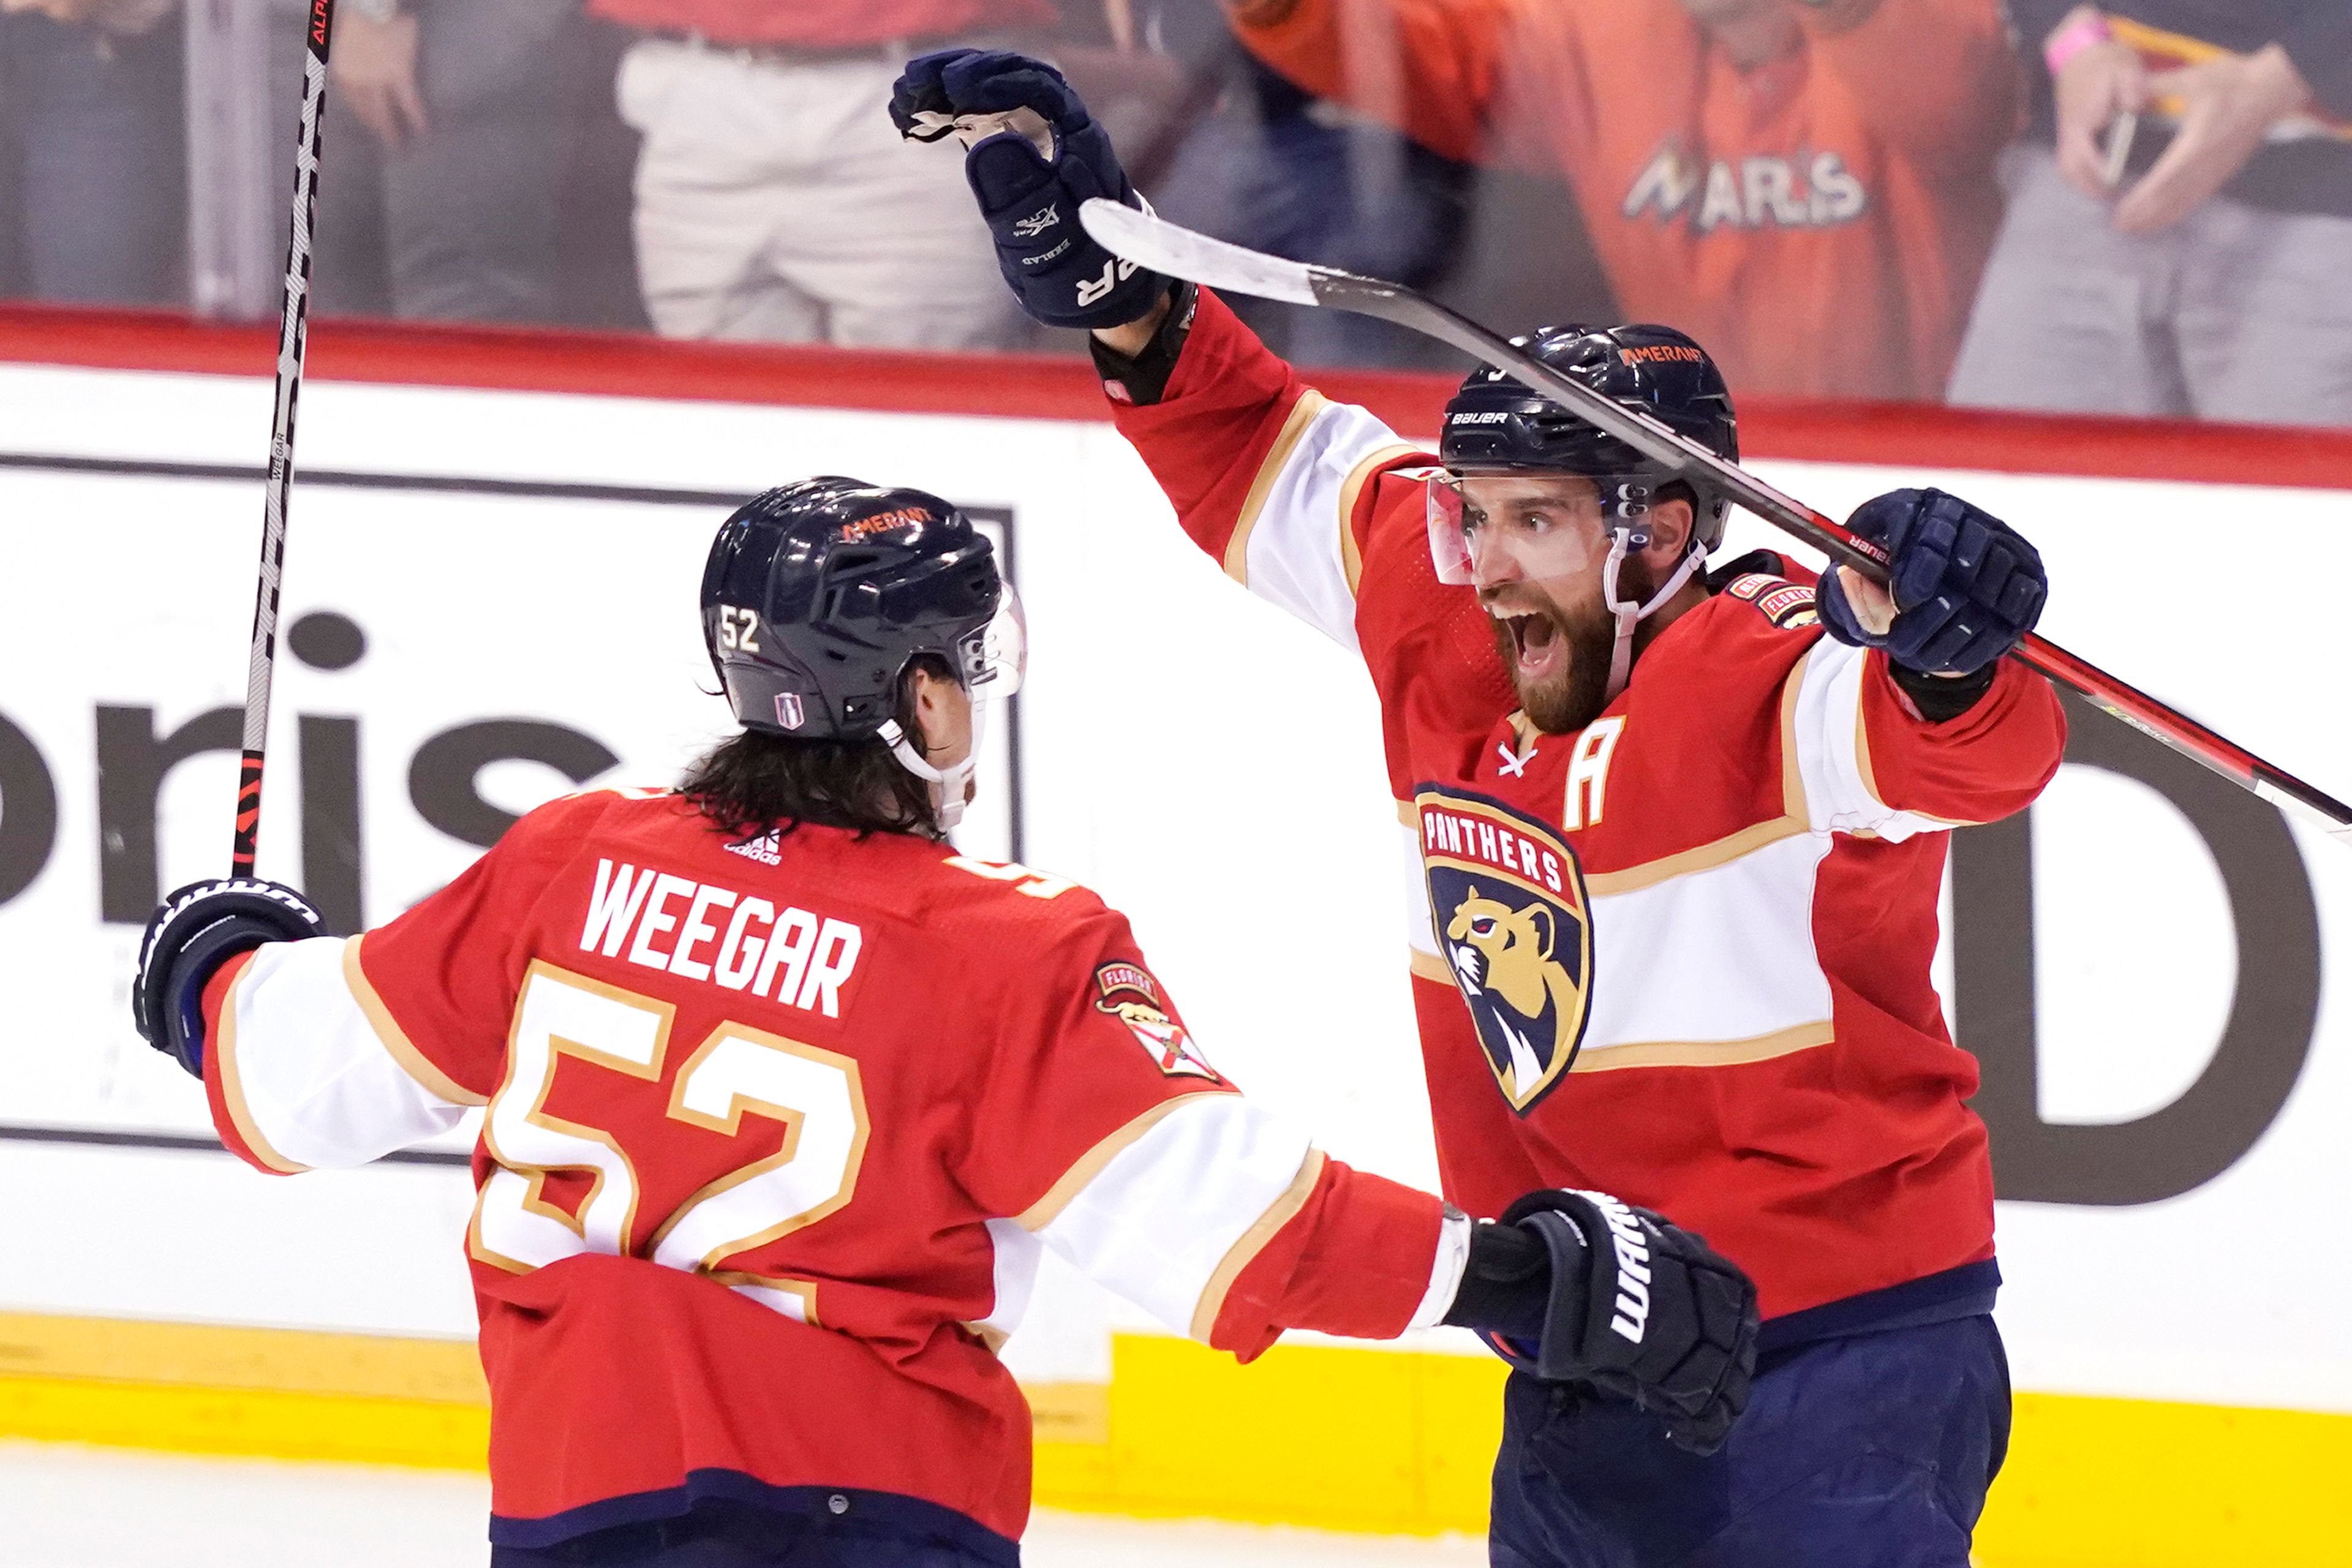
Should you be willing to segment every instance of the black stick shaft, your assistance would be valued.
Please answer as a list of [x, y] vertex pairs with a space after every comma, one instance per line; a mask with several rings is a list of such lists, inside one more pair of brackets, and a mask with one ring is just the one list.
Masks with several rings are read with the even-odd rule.
[[295, 435], [296, 412], [307, 345], [307, 313], [333, 0], [312, 0], [305, 20], [307, 50], [276, 378], [271, 444], [266, 489], [264, 526], [250, 648], [231, 875], [250, 876], [255, 868]]

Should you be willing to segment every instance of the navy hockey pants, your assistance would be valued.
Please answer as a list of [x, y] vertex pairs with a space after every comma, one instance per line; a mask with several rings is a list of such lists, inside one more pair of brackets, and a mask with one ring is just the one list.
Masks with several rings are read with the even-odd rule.
[[1013, 1568], [1019, 1560], [1016, 1543], [938, 1508], [876, 1493], [841, 1493], [865, 1505], [840, 1518], [824, 1507], [782, 1510], [724, 1499], [704, 1499], [677, 1517], [606, 1528], [539, 1549], [496, 1544], [491, 1552], [491, 1568]]
[[1969, 1568], [1970, 1535], [2009, 1440], [2010, 1398], [2006, 1358], [1990, 1316], [1806, 1342], [1761, 1357], [1751, 1400], [1723, 1450], [1703, 1459], [1671, 1445], [1654, 1415], [1515, 1373], [1507, 1384], [1505, 1434], [1494, 1473], [1491, 1563], [1497, 1568]]

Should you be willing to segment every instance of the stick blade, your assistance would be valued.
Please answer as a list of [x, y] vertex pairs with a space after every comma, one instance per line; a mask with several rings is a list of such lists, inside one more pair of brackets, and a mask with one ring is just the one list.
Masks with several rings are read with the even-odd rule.
[[1101, 197], [1084, 202], [1078, 216], [1087, 233], [1115, 254], [1150, 270], [1223, 290], [1308, 306], [1318, 305], [1309, 266], [1269, 256], [1188, 230], [1152, 215]]

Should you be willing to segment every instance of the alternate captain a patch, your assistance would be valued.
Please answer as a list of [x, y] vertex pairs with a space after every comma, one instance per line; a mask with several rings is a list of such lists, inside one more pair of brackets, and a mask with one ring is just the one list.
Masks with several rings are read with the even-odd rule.
[[1473, 794], [1425, 785], [1415, 795], [1436, 943], [1471, 1013], [1497, 1084], [1515, 1111], [1525, 1114], [1567, 1073], [1579, 1048], [1589, 1014], [1592, 955], [1591, 919], [1584, 881], [1573, 853], [1552, 828], [1498, 802]]
[[1221, 1083], [1224, 1081], [1195, 1046], [1183, 1026], [1163, 1010], [1156, 980], [1138, 964], [1114, 961], [1098, 966], [1094, 976], [1100, 994], [1094, 1005], [1097, 1009], [1119, 1019], [1165, 1075], [1199, 1077]]

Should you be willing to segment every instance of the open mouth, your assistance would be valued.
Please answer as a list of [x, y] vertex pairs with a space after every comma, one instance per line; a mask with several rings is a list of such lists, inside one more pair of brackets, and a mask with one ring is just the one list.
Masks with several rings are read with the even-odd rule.
[[1539, 612], [1521, 612], [1502, 606], [1490, 606], [1490, 611], [1510, 635], [1517, 676], [1521, 681], [1542, 680], [1561, 671], [1568, 657], [1567, 641], [1557, 623], [1549, 615]]

